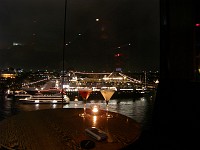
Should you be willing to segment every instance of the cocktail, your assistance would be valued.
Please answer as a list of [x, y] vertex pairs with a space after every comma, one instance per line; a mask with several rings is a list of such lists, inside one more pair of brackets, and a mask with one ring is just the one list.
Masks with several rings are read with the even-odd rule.
[[111, 116], [108, 112], [109, 107], [108, 106], [108, 105], [111, 98], [115, 92], [115, 90], [114, 89], [106, 88], [105, 89], [101, 89], [100, 91], [102, 95], [103, 96], [105, 101], [106, 101], [106, 111], [107, 109], [106, 116], [108, 118], [112, 118], [112, 114]]
[[86, 117], [86, 104], [87, 100], [90, 95], [92, 91], [92, 89], [86, 88], [82, 88], [84, 89], [79, 89], [79, 91], [78, 91], [82, 98], [83, 98], [84, 104], [84, 113], [79, 115], [82, 117]]

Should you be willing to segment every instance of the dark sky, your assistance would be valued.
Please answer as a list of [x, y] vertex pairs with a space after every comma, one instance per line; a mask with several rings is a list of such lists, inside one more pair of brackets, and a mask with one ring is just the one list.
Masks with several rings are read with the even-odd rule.
[[[65, 50], [65, 68], [71, 68], [80, 71], [112, 71], [117, 66], [122, 67], [124, 71], [159, 70], [159, 14], [159, 0], [71, 0], [67, 0], [66, 37], [66, 43], [69, 43]], [[0, 68], [12, 67], [16, 68], [33, 69], [62, 69], [64, 29], [64, 0], [0, 0]], [[14, 42], [23, 44], [19, 46], [13, 46]], [[120, 57], [114, 57], [117, 53], [121, 54]], [[95, 21], [98, 17], [99, 21]]]

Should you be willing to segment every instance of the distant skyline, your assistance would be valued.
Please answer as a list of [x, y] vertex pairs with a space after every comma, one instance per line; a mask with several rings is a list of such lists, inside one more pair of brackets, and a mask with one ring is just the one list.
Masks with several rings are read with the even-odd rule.
[[[116, 67], [121, 65], [124, 71], [135, 71], [150, 70], [154, 71], [159, 70], [160, 58], [160, 48], [159, 33], [160, 29], [159, 12], [159, 0], [90, 0], [86, 1], [78, 0], [67, 0], [67, 18], [66, 29], [65, 66], [66, 69], [70, 68], [75, 70], [100, 72], [98, 71], [112, 71]], [[20, 0], [16, 1], [8, 0], [1, 0], [0, 5], [0, 68], [12, 67], [16, 68], [33, 69], [48, 69], [53, 70], [62, 68], [64, 27], [64, 0], [41, 1], [37, 0]], [[22, 45], [12, 45], [20, 42]], [[117, 60], [117, 53], [120, 58], [122, 58]]]

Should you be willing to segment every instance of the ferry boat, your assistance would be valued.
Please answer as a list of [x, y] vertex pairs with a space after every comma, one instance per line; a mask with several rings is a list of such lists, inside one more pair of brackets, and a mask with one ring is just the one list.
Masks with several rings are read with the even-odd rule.
[[70, 98], [66, 95], [63, 94], [63, 98], [62, 99], [62, 95], [61, 93], [58, 93], [50, 95], [41, 94], [31, 95], [28, 97], [23, 98], [19, 98], [19, 100], [17, 101], [24, 103], [51, 103], [55, 104], [60, 103], [68, 104], [70, 102]]

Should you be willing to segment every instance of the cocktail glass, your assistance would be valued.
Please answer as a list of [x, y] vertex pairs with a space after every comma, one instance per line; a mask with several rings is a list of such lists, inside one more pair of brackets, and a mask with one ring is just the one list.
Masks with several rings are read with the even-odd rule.
[[111, 98], [115, 92], [115, 90], [113, 89], [108, 88], [104, 89], [101, 89], [100, 91], [102, 95], [103, 96], [105, 101], [106, 101], [106, 117], [108, 118], [112, 118], [113, 116], [109, 114], [109, 106], [108, 105]]
[[81, 96], [82, 97], [84, 102], [84, 105], [83, 110], [84, 108], [84, 113], [80, 114], [79, 115], [79, 116], [84, 117], [86, 117], [86, 104], [87, 100], [90, 95], [92, 91], [92, 89], [86, 88], [82, 88], [84, 89], [79, 89], [79, 91], [78, 91]]

